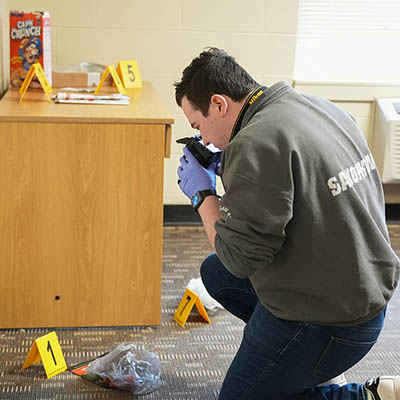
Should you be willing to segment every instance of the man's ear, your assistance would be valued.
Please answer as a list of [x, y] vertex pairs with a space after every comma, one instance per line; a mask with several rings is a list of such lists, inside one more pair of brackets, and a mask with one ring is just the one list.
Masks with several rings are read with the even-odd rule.
[[228, 102], [224, 95], [215, 94], [213, 95], [212, 95], [210, 100], [210, 104], [217, 109], [218, 113], [222, 115], [220, 116], [225, 116], [227, 112], [228, 108]]

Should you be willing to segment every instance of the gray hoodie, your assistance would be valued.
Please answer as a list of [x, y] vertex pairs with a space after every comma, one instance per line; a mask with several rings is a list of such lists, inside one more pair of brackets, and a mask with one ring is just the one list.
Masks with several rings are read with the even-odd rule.
[[284, 82], [279, 82], [260, 94], [245, 111], [237, 133], [223, 152], [220, 173], [225, 190], [220, 202], [221, 217], [216, 223], [216, 251], [223, 264], [236, 276], [250, 279], [262, 304], [278, 318], [330, 325], [351, 325], [366, 322], [381, 312], [391, 297], [399, 279], [399, 260], [391, 247], [384, 214], [384, 200], [381, 182], [372, 156], [362, 133], [352, 117], [334, 104], [319, 97], [300, 94]]

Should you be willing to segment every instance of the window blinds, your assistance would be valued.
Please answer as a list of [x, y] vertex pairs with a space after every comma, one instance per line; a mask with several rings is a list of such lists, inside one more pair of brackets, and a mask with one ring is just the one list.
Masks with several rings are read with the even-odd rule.
[[400, 83], [400, 0], [299, 0], [299, 17], [295, 72], [295, 79], [300, 81]]

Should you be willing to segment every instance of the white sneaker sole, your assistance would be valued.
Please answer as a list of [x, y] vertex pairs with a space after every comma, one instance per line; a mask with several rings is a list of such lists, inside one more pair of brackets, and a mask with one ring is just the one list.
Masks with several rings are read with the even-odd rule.
[[377, 388], [378, 394], [382, 400], [400, 400], [400, 376], [381, 376], [379, 384]]

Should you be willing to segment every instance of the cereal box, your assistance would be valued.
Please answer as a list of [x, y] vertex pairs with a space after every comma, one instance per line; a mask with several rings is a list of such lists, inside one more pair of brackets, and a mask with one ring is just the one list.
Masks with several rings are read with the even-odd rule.
[[[51, 49], [50, 18], [49, 12], [33, 12], [11, 11], [10, 14], [10, 82], [12, 86], [20, 87], [22, 84], [32, 64], [39, 61], [51, 86], [52, 82]], [[32, 81], [31, 87], [36, 87], [40, 86], [38, 82]]]

